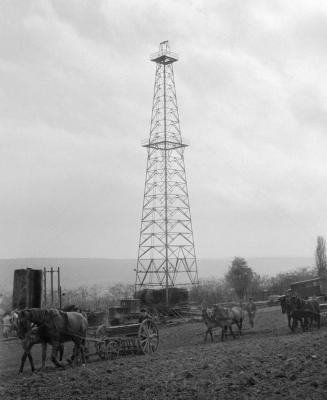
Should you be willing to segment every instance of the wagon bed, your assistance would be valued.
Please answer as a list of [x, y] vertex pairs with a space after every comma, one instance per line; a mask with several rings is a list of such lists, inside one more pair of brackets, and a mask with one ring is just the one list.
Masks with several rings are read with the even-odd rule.
[[97, 355], [102, 359], [114, 359], [120, 355], [129, 354], [150, 354], [155, 352], [159, 344], [159, 334], [157, 326], [153, 320], [149, 319], [145, 319], [140, 323], [116, 326], [111, 326], [101, 325], [88, 331], [88, 335], [86, 339], [86, 355], [89, 359], [90, 356]]

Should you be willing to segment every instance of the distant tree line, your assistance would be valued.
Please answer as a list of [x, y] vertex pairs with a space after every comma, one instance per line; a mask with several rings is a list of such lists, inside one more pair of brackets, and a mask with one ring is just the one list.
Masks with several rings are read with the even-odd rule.
[[279, 273], [272, 277], [265, 276], [261, 276], [253, 271], [244, 258], [238, 257], [234, 258], [224, 278], [221, 279], [201, 280], [199, 286], [191, 289], [190, 296], [191, 300], [197, 302], [214, 304], [215, 303], [233, 301], [245, 301], [250, 295], [258, 300], [263, 300], [269, 295], [279, 295], [284, 294], [290, 287], [290, 283], [311, 279], [318, 277], [323, 278], [327, 278], [327, 268], [326, 245], [325, 239], [318, 235], [315, 253], [315, 266], [304, 268], [300, 268], [284, 273]]
[[[190, 291], [189, 296], [189, 300], [195, 302], [213, 304], [223, 302], [246, 300], [250, 295], [257, 300], [262, 300], [268, 296], [274, 294], [279, 295], [284, 294], [293, 282], [311, 279], [316, 277], [327, 278], [327, 268], [326, 245], [325, 239], [318, 235], [315, 253], [315, 266], [304, 268], [300, 268], [284, 273], [279, 273], [272, 277], [262, 276], [253, 271], [244, 258], [238, 257], [234, 258], [223, 279], [204, 279], [200, 281], [199, 285], [193, 287]], [[119, 304], [120, 299], [133, 297], [134, 293], [134, 285], [128, 284], [117, 284], [110, 287], [104, 287], [97, 285], [80, 287], [76, 289], [63, 290], [63, 298], [62, 306], [74, 304], [83, 309], [98, 310], [104, 310], [111, 306]], [[12, 302], [11, 293], [2, 290], [2, 303], [0, 307], [5, 310], [10, 310]]]
[[190, 295], [190, 300], [195, 302], [213, 304], [222, 302], [245, 301], [251, 296], [256, 300], [265, 300], [270, 295], [283, 295], [293, 282], [315, 278], [317, 274], [314, 267], [303, 268], [299, 268], [289, 272], [279, 273], [272, 277], [262, 276], [252, 271], [251, 267], [246, 272], [235, 270], [235, 266], [230, 269], [223, 279], [200, 280], [199, 286], [191, 288]]
[[[236, 257], [230, 265], [224, 278], [220, 279], [201, 279], [199, 285], [192, 287], [189, 294], [189, 300], [193, 302], [211, 304], [226, 302], [245, 300], [250, 296], [257, 300], [262, 300], [270, 294], [283, 294], [290, 287], [290, 283], [317, 277], [317, 272], [316, 268], [301, 268], [285, 273], [279, 273], [272, 277], [262, 276], [256, 273], [249, 267], [244, 259]], [[94, 311], [99, 310], [105, 310], [111, 306], [118, 305], [123, 298], [132, 298], [134, 294], [134, 285], [128, 284], [117, 284], [110, 287], [103, 287], [99, 285], [88, 286], [83, 286], [73, 289], [63, 290], [62, 302], [62, 306], [75, 304], [81, 308]], [[4, 292], [3, 296], [2, 309], [10, 311], [12, 302], [12, 294]], [[50, 303], [50, 298], [48, 298], [48, 306]]]

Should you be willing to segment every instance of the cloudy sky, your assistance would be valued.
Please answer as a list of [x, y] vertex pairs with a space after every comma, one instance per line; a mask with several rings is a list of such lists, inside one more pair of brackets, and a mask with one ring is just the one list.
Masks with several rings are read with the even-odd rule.
[[169, 40], [172, 49], [181, 57], [174, 67], [182, 133], [191, 143], [185, 154], [185, 159], [197, 256], [201, 258], [239, 256], [311, 256], [314, 252], [317, 235], [327, 235], [327, 1], [243, 0], [181, 1], [71, 0], [1, 0], [0, 5], [0, 257], [107, 257], [136, 258], [145, 178], [146, 152], [140, 141], [148, 136], [155, 68], [148, 55], [158, 50], [159, 41]]

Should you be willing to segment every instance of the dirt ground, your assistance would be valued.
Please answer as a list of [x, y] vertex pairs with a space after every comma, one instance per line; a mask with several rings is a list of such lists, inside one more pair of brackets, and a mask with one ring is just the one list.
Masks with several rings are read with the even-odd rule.
[[[246, 320], [243, 336], [234, 340], [229, 336], [225, 342], [220, 342], [220, 329], [216, 330], [214, 342], [204, 343], [205, 325], [199, 322], [176, 325], [160, 329], [160, 345], [158, 351], [152, 356], [133, 355], [120, 357], [113, 361], [100, 361], [95, 359], [84, 367], [68, 367], [64, 370], [55, 370], [48, 361], [47, 372], [32, 374], [27, 363], [23, 374], [17, 375], [21, 350], [18, 342], [0, 343], [0, 399], [58, 399], [62, 400], [103, 399], [121, 400], [138, 399], [242, 399], [327, 399], [327, 327], [322, 327], [319, 332], [315, 326], [311, 332], [298, 332], [293, 334], [289, 332], [285, 316], [281, 314], [280, 307], [272, 307], [258, 311], [254, 329], [250, 329]], [[40, 366], [40, 351], [36, 345], [32, 352], [37, 366]]]

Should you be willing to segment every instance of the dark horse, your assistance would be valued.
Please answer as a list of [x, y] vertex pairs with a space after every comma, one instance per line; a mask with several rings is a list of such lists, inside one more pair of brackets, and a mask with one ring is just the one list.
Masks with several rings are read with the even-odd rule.
[[[19, 371], [21, 374], [23, 371], [25, 362], [27, 357], [28, 357], [30, 364], [32, 372], [36, 371], [35, 370], [34, 362], [31, 353], [31, 348], [36, 344], [42, 344], [42, 370], [46, 369], [45, 368], [46, 353], [47, 345], [47, 340], [44, 336], [41, 329], [35, 326], [27, 332], [25, 336], [22, 340], [22, 345], [24, 352], [22, 356]], [[64, 348], [62, 343], [60, 343], [59, 352], [60, 358], [59, 356], [60, 361], [62, 360]]]
[[65, 312], [55, 309], [44, 309], [32, 308], [18, 312], [18, 337], [25, 338], [31, 328], [32, 324], [35, 324], [42, 332], [43, 340], [51, 344], [52, 346], [51, 361], [58, 367], [65, 367], [57, 359], [57, 353], [60, 348], [62, 342], [73, 341], [75, 346], [72, 360], [81, 352], [82, 363], [85, 363], [84, 349], [85, 339], [88, 327], [87, 319], [81, 314], [76, 312]]
[[320, 308], [319, 304], [316, 299], [305, 300], [297, 296], [295, 296], [290, 299], [291, 309], [292, 309], [293, 323], [294, 326], [296, 320], [300, 320], [302, 327], [303, 331], [308, 330], [312, 328], [312, 322], [315, 321], [319, 330], [320, 326]]

